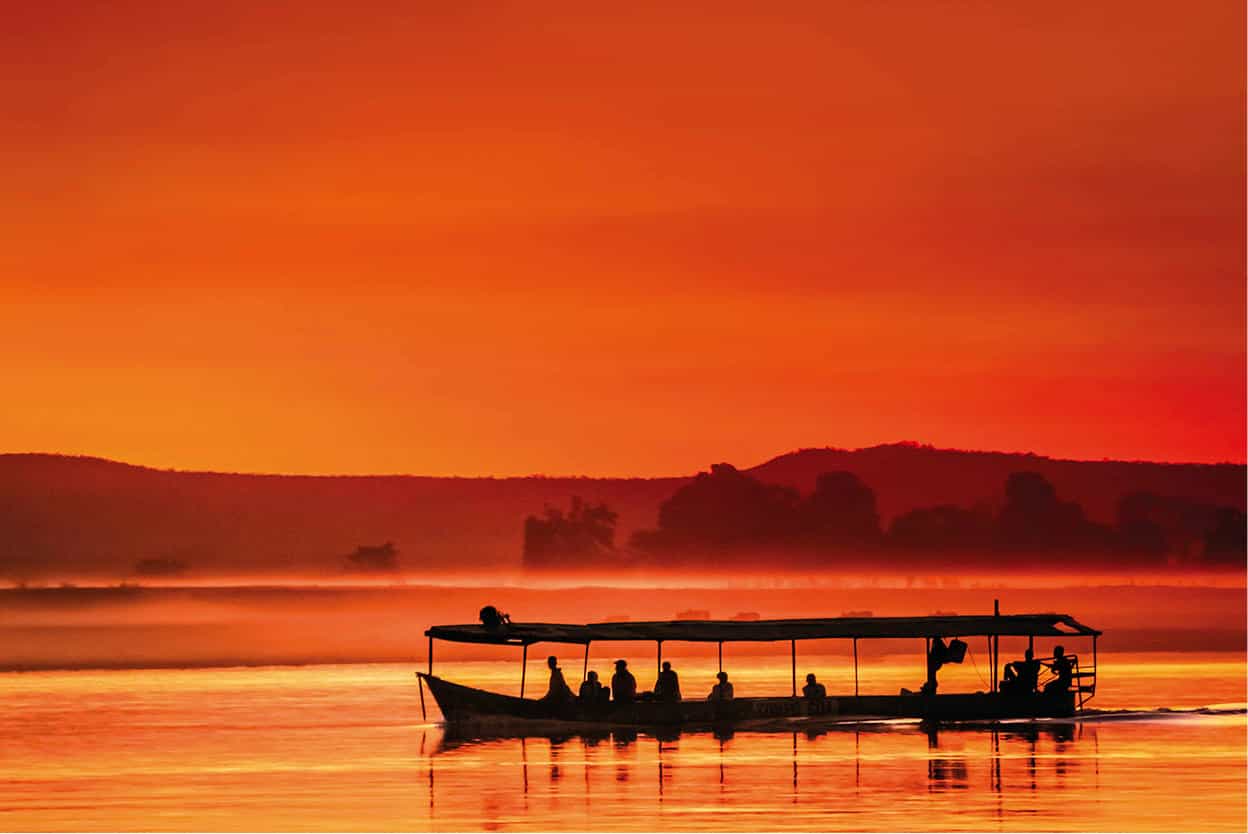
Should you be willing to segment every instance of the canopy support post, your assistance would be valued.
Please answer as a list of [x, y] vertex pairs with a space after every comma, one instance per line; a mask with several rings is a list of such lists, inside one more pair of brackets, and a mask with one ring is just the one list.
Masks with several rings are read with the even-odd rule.
[[526, 642], [523, 646], [522, 655], [522, 669], [520, 693], [520, 699], [524, 697], [525, 686], [527, 666], [527, 653], [528, 645]]
[[[1034, 635], [1028, 635], [1028, 651], [1031, 657], [1034, 659]], [[1031, 691], [1027, 694], [1030, 694], [1035, 691], [1035, 685], [1033, 684]]]
[[723, 642], [719, 640], [718, 645], [718, 671], [721, 672], [723, 671], [723, 650], [722, 652]]
[[585, 647], [582, 680], [583, 681], [587, 678], [589, 650], [590, 646], [590, 642], [588, 640], [585, 645]]
[[999, 663], [999, 635], [993, 635], [993, 691], [997, 692], [999, 688], [999, 678], [1000, 674]]
[[791, 660], [792, 682], [792, 697], [796, 698], [797, 689], [796, 688], [796, 641], [794, 638], [791, 642]]
[[[993, 646], [993, 671], [992, 680], [994, 693], [998, 692], [999, 664], [999, 635], [994, 634], [992, 638]], [[999, 599], [994, 599], [994, 618], [1000, 617], [1000, 608]]]
[[656, 675], [662, 671], [662, 640], [657, 641], [657, 652]]
[[428, 639], [427, 673], [427, 674], [432, 675], [433, 661], [433, 638], [431, 635]]
[[859, 697], [859, 670], [858, 647], [858, 638], [854, 636], [853, 641], [854, 677], [854, 693], [855, 697]]
[[924, 666], [924, 680], [926, 683], [928, 675], [929, 659], [931, 655], [931, 637], [925, 637]]
[[1096, 677], [1095, 677], [1097, 669], [1097, 634], [1092, 634], [1092, 668], [1093, 676], [1092, 680], [1093, 692], [1095, 692]]

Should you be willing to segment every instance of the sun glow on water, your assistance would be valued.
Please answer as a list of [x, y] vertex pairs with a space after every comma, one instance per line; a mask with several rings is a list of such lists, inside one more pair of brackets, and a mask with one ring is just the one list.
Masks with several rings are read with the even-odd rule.
[[[117, 829], [251, 830], [516, 829], [688, 830], [992, 829], [1244, 829], [1245, 661], [1240, 655], [1201, 655], [1112, 655], [1102, 658], [1096, 706], [1110, 711], [1132, 707], [1231, 705], [1242, 710], [1228, 714], [1109, 714], [1071, 726], [1063, 722], [1003, 725], [998, 733], [954, 729], [929, 737], [912, 721], [885, 722], [816, 735], [739, 733], [728, 739], [693, 733], [660, 741], [650, 736], [472, 741], [445, 736], [433, 713], [422, 720], [413, 666], [392, 664], [181, 670], [13, 673], [0, 676], [0, 827], [10, 830]], [[727, 657], [740, 693], [783, 694], [791, 684], [788, 657]], [[519, 663], [514, 660], [434, 662], [439, 675], [501, 691], [519, 689]], [[861, 677], [880, 691], [914, 682], [923, 671], [911, 656], [865, 658]], [[799, 654], [799, 669], [816, 668], [833, 692], [845, 685], [843, 655]], [[698, 697], [713, 660], [673, 654], [687, 696]], [[543, 689], [542, 657], [527, 670], [530, 693]], [[571, 682], [579, 679], [579, 658], [562, 660]], [[641, 686], [650, 684], [648, 662], [634, 660]], [[954, 691], [964, 679], [942, 676], [942, 686]]]

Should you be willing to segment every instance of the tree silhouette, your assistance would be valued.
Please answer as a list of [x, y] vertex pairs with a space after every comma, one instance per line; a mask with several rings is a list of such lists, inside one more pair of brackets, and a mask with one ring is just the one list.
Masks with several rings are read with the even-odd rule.
[[728, 548], [793, 540], [799, 531], [799, 493], [791, 488], [764, 483], [742, 473], [729, 464], [720, 463], [697, 475], [694, 481], [682, 487], [660, 505], [657, 531], [639, 531], [633, 538], [634, 547], [649, 550]]
[[595, 505], [586, 503], [578, 496], [572, 498], [570, 509], [566, 513], [558, 508], [547, 506], [542, 517], [528, 516], [524, 526], [523, 560], [527, 567], [551, 567], [586, 566], [599, 561], [606, 555], [614, 552], [614, 536], [618, 515], [604, 503]]
[[802, 503], [800, 511], [802, 532], [817, 544], [854, 545], [875, 544], [880, 540], [881, 533], [875, 493], [855, 474], [845, 471], [829, 471], [818, 476], [815, 489]]
[[1044, 476], [1034, 472], [1014, 472], [1007, 478], [1005, 489], [1006, 500], [996, 520], [996, 544], [1003, 549], [1030, 551], [1072, 549], [1109, 548], [1114, 538], [1108, 529], [1087, 520], [1081, 506], [1077, 503], [1059, 500], [1055, 488]]
[[1206, 562], [1217, 565], [1236, 566], [1243, 567], [1248, 549], [1248, 518], [1245, 513], [1233, 507], [1222, 507], [1217, 509], [1212, 527], [1205, 538], [1204, 557]]
[[952, 505], [940, 505], [934, 507], [911, 510], [895, 518], [889, 528], [888, 536], [891, 543], [907, 549], [979, 550], [991, 545], [994, 533], [994, 521], [991, 514], [980, 510], [964, 508]]
[[853, 473], [841, 471], [824, 472], [817, 479], [814, 491], [804, 499], [794, 488], [762, 482], [723, 462], [700, 474], [659, 506], [658, 529], [635, 533], [631, 543], [639, 549], [653, 552], [674, 551], [716, 551], [722, 553], [761, 547], [776, 547], [813, 551], [828, 547], [875, 545], [882, 539], [874, 492]]
[[1119, 500], [1117, 523], [1112, 527], [1089, 520], [1079, 502], [1062, 500], [1053, 484], [1039, 472], [1013, 472], [1004, 481], [1004, 501], [996, 513], [983, 507], [965, 508], [949, 504], [914, 509], [897, 516], [883, 536], [873, 490], [851, 471], [829, 471], [818, 476], [813, 492], [804, 498], [791, 487], [765, 483], [726, 464], [715, 464], [661, 503], [657, 529], [638, 531], [632, 538], [633, 547], [654, 554], [714, 554], [716, 559], [738, 558], [743, 554], [783, 551], [809, 556], [839, 547], [858, 551], [880, 544], [903, 550], [929, 550], [970, 554], [997, 562], [999, 554], [1034, 552], [1104, 554], [1101, 558], [1113, 562], [1112, 554], [1130, 554], [1131, 564], [1159, 563], [1175, 550], [1210, 564], [1242, 564], [1245, 550], [1244, 513], [1232, 507], [1220, 508], [1188, 499], [1167, 498], [1144, 492], [1128, 493]]
[[1222, 507], [1182, 497], [1158, 495], [1150, 492], [1136, 491], [1124, 495], [1118, 504], [1117, 529], [1122, 548], [1131, 550], [1174, 554], [1180, 561], [1194, 563], [1202, 561], [1217, 564], [1236, 560], [1235, 553], [1243, 554], [1244, 531], [1242, 521], [1244, 514], [1234, 507]]
[[377, 546], [359, 545], [354, 552], [345, 556], [345, 569], [349, 571], [377, 573], [386, 572], [393, 572], [398, 570], [398, 558], [399, 552], [392, 541]]

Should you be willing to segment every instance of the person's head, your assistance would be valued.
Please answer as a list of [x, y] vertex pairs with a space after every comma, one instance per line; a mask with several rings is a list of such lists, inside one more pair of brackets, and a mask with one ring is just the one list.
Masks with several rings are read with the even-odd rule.
[[1030, 661], [1034, 658], [1034, 653], [1032, 648], [1026, 649], [1024, 654], [1025, 660]]
[[808, 673], [806, 676], [806, 682], [809, 684], [814, 684], [816, 681], [816, 676], [812, 673]]
[[671, 671], [671, 665], [670, 661], [664, 661], [662, 664], [663, 671]]
[[556, 656], [548, 656], [547, 663], [548, 667], [553, 670], [557, 667], [557, 660]]
[[598, 672], [590, 670], [587, 677], [589, 681], [596, 682], [598, 679]]
[[717, 679], [722, 683], [727, 681], [728, 677], [727, 673], [721, 671], [717, 673]]
[[626, 670], [627, 666], [627, 662], [622, 659], [617, 659], [615, 662], [615, 667], [617, 671], [622, 671]]
[[1064, 656], [1064, 647], [1060, 645], [1056, 645], [1054, 649], [1054, 657], [1059, 658]]

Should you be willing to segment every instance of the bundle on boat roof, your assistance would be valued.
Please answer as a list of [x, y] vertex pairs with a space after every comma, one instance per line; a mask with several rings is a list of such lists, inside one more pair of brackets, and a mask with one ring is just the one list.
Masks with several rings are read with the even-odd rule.
[[911, 617], [856, 617], [741, 621], [737, 620], [703, 620], [636, 622], [606, 622], [581, 625], [549, 623], [512, 623], [500, 629], [489, 629], [479, 624], [432, 626], [425, 633], [428, 637], [452, 642], [524, 645], [542, 642], [581, 644], [604, 641], [763, 642], [839, 638], [918, 638], [984, 636], [1021, 636], [1040, 637], [1099, 636], [1101, 632], [1079, 622], [1068, 614], [1039, 613], [1035, 614]]

